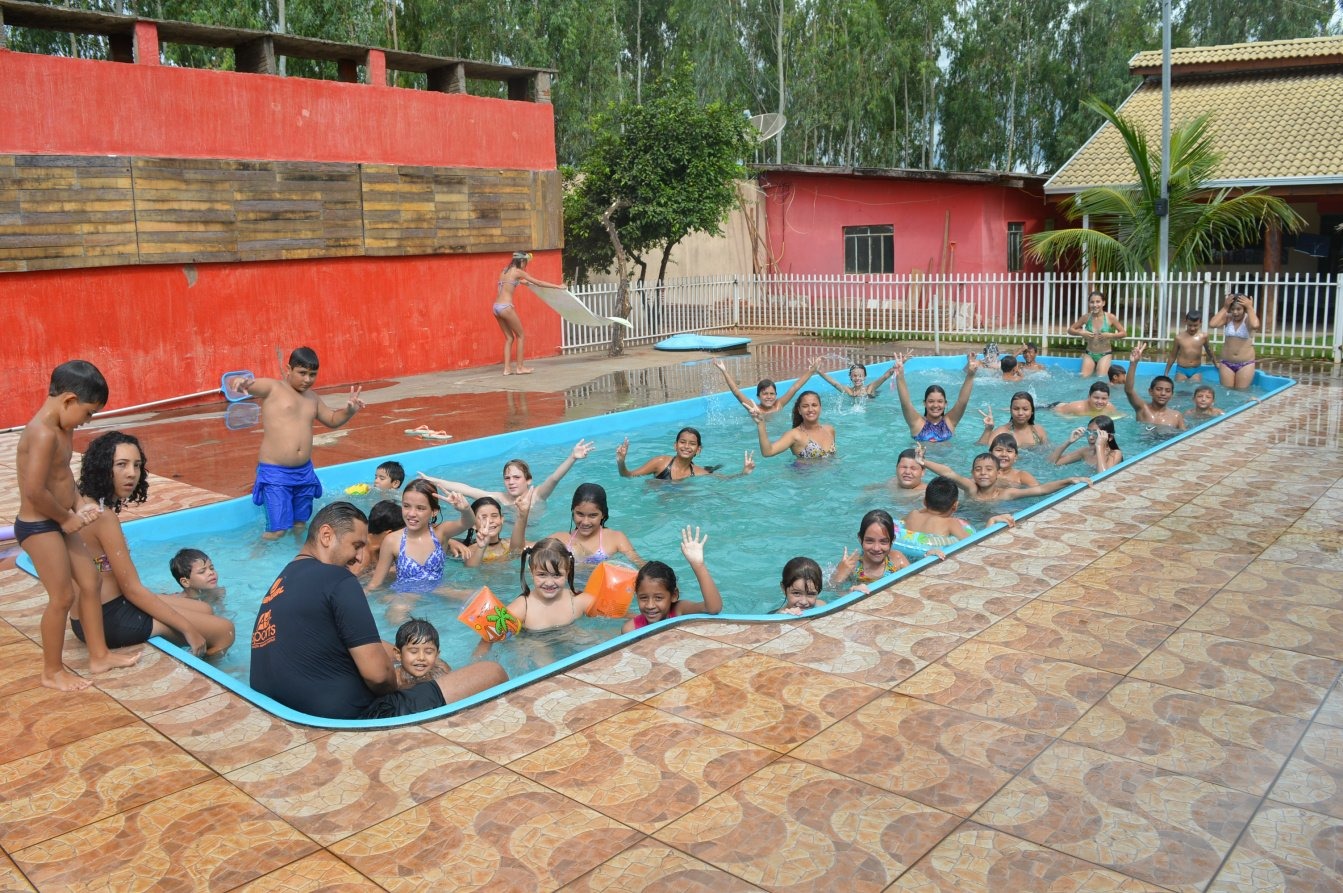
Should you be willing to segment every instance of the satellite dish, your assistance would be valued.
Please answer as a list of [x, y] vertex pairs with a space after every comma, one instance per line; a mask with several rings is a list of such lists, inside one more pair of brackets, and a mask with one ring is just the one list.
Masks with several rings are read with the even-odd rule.
[[776, 113], [767, 113], [750, 117], [749, 121], [751, 125], [757, 132], [757, 140], [763, 142], [777, 136], [784, 128], [787, 122], [784, 115]]

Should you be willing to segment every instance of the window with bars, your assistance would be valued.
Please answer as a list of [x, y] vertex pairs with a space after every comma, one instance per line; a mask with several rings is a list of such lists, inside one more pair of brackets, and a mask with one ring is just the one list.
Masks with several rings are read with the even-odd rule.
[[862, 226], [844, 227], [845, 274], [894, 273], [894, 242], [892, 225], [870, 225]]
[[1007, 227], [1007, 271], [1012, 272], [1020, 272], [1023, 268], [1024, 222], [1008, 222]]

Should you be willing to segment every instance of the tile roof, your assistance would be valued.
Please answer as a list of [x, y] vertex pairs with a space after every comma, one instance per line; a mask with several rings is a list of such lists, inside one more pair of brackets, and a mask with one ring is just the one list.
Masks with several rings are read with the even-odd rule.
[[[1211, 137], [1222, 160], [1214, 175], [1215, 181], [1343, 178], [1343, 70], [1335, 69], [1266, 75], [1262, 71], [1252, 75], [1186, 80], [1173, 85], [1171, 93], [1172, 121], [1175, 125], [1205, 111], [1212, 112]], [[1046, 183], [1045, 192], [1074, 192], [1090, 186], [1132, 183], [1137, 179], [1118, 132], [1107, 123]], [[1145, 132], [1150, 143], [1159, 144], [1161, 117], [1161, 89], [1153, 82], [1137, 89], [1119, 110]], [[1280, 44], [1302, 44], [1308, 41], [1281, 41]]]
[[[1273, 60], [1310, 60], [1322, 57], [1343, 55], [1343, 36], [1322, 37], [1242, 43], [1201, 47], [1185, 47], [1172, 49], [1172, 66], [1236, 62], [1259, 62]], [[1131, 70], [1159, 68], [1163, 59], [1160, 49], [1136, 53], [1129, 62]]]

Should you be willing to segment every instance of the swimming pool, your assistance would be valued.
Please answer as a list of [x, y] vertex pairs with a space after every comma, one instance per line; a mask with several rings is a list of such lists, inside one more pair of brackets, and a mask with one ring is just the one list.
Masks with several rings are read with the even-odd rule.
[[[836, 425], [840, 456], [835, 461], [800, 466], [787, 455], [759, 460], [756, 473], [748, 478], [700, 478], [674, 485], [618, 477], [613, 458], [614, 445], [629, 434], [631, 464], [668, 451], [677, 429], [689, 423], [703, 431], [702, 463], [725, 463], [724, 473], [739, 471], [743, 450], [756, 448], [755, 427], [729, 394], [720, 394], [397, 455], [411, 474], [418, 470], [491, 488], [497, 487], [503, 462], [514, 455], [528, 458], [539, 481], [562, 459], [579, 436], [597, 441], [595, 454], [580, 462], [557, 489], [546, 512], [528, 528], [531, 540], [567, 528], [569, 498], [577, 484], [593, 480], [608, 489], [612, 527], [628, 534], [644, 557], [665, 560], [676, 569], [688, 598], [696, 598], [693, 579], [679, 552], [679, 529], [689, 523], [708, 531], [707, 561], [725, 596], [724, 619], [761, 621], [779, 604], [778, 571], [789, 556], [810, 555], [828, 570], [854, 540], [858, 519], [868, 508], [884, 507], [900, 518], [916, 503], [897, 499], [883, 482], [893, 476], [896, 454], [910, 443], [895, 395], [886, 389], [874, 403], [857, 407], [822, 382], [823, 421]], [[260, 513], [246, 498], [126, 524], [138, 568], [149, 587], [172, 592], [166, 561], [179, 547], [194, 546], [209, 551], [229, 592], [226, 602], [243, 641], [220, 668], [204, 664], [166, 643], [154, 643], [274, 713], [297, 722], [328, 727], [366, 727], [396, 725], [444, 715], [501, 692], [494, 691], [431, 713], [392, 721], [332, 721], [296, 714], [247, 688], [247, 639], [261, 594], [296, 550], [292, 542], [262, 545]], [[492, 655], [510, 670], [509, 688], [558, 672], [650, 631], [614, 639], [621, 621], [592, 619], [548, 635], [528, 635], [496, 647]], [[997, 381], [995, 373], [981, 372], [958, 439], [929, 450], [931, 455], [965, 474], [972, 456], [983, 449], [972, 442], [982, 428], [976, 409], [990, 406], [1001, 424], [1012, 391], [1035, 390], [1038, 403], [1084, 397], [1088, 381], [1076, 377], [1077, 360], [1046, 360], [1049, 370], [1016, 384]], [[464, 663], [478, 639], [454, 619], [461, 603], [429, 595], [411, 610], [434, 621], [444, 637], [444, 657], [453, 664]], [[953, 401], [962, 380], [963, 357], [920, 358], [910, 364], [909, 383], [917, 403], [926, 384], [941, 383]], [[469, 590], [485, 582], [506, 602], [519, 590], [517, 563], [481, 573], [451, 568], [448, 583]], [[329, 498], [342, 498], [345, 486], [370, 479], [381, 457], [320, 470]], [[1130, 461], [1160, 446], [1137, 426], [1121, 393], [1115, 396], [1130, 418], [1117, 424], [1118, 438]], [[1024, 449], [1018, 465], [1044, 479], [1085, 472], [1084, 465], [1059, 470]], [[1040, 411], [1038, 419], [1057, 443], [1084, 420]], [[1264, 397], [1293, 383], [1259, 374], [1255, 396]], [[1218, 404], [1232, 413], [1248, 398], [1218, 390]], [[377, 603], [373, 609], [384, 635], [390, 639], [396, 624]], [[1015, 510], [1019, 517], [1055, 500], [1052, 496], [1031, 507], [999, 503], [993, 510]], [[788, 430], [786, 412], [769, 422], [771, 438]], [[1193, 386], [1181, 383], [1174, 405], [1188, 406]], [[978, 525], [986, 512], [965, 503], [962, 514]], [[827, 592], [831, 610], [855, 599]], [[1161, 363], [1140, 366], [1144, 382], [1163, 368]], [[868, 372], [874, 378], [886, 367], [874, 364]], [[152, 467], [153, 441], [144, 442]]]

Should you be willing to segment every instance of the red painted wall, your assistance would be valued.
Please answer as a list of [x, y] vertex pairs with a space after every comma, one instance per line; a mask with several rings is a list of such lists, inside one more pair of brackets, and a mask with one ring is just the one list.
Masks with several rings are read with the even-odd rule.
[[[0, 274], [0, 310], [7, 319], [7, 337], [0, 340], [0, 367], [11, 372], [0, 398], [0, 428], [24, 424], [41, 401], [53, 366], [78, 356], [99, 364], [111, 386], [110, 407], [127, 406], [217, 387], [220, 373], [244, 367], [265, 375], [277, 374], [276, 354], [308, 343], [322, 358], [320, 382], [325, 385], [501, 362], [502, 340], [489, 307], [508, 256], [496, 254], [195, 265], [193, 286], [183, 265], [143, 266]], [[0, 153], [121, 155], [361, 162], [544, 170], [555, 168], [553, 109], [550, 105], [304, 79], [50, 57], [0, 50]], [[527, 357], [555, 355], [560, 345], [560, 320], [521, 288], [516, 299], [528, 334]], [[561, 277], [560, 252], [539, 253], [529, 269], [541, 279]]]
[[[842, 274], [844, 270], [844, 226], [893, 225], [896, 274], [907, 275], [916, 270], [928, 274], [940, 273], [946, 215], [950, 211], [950, 241], [955, 242], [953, 273], [966, 274], [1007, 272], [1007, 222], [1024, 222], [1026, 234], [1041, 231], [1050, 214], [1038, 187], [1028, 190], [993, 184], [912, 181], [869, 177], [769, 172], [763, 181], [766, 190], [768, 239], [775, 272], [790, 274]], [[1038, 271], [1040, 267], [1027, 262], [1026, 269]]]

